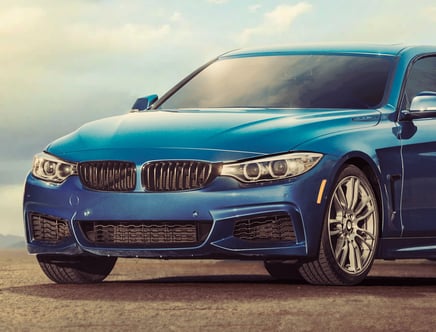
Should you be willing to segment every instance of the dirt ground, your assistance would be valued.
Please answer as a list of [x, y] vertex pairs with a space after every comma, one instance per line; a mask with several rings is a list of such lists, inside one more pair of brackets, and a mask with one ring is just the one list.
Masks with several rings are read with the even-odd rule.
[[307, 285], [301, 282], [285, 283], [274, 280], [268, 276], [261, 263], [255, 262], [212, 261], [165, 261], [130, 259], [120, 259], [114, 270], [104, 283], [95, 285], [58, 285], [49, 281], [40, 270], [35, 258], [22, 251], [4, 251], [0, 252], [0, 331], [199, 331], [408, 331], [436, 331], [436, 262], [426, 261], [376, 262], [370, 275], [362, 285], [351, 287], [324, 287]]

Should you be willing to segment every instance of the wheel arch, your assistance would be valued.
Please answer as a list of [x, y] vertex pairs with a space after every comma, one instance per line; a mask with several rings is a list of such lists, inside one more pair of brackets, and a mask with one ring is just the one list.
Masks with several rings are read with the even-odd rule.
[[373, 190], [376, 196], [378, 205], [379, 221], [379, 231], [379, 237], [382, 237], [384, 222], [386, 213], [385, 211], [386, 203], [385, 191], [381, 188], [383, 188], [381, 176], [381, 173], [378, 166], [375, 164], [374, 160], [365, 154], [358, 152], [347, 154], [339, 164], [340, 165], [337, 169], [335, 173], [333, 183], [335, 183], [340, 173], [345, 167], [349, 165], [353, 165], [360, 169], [365, 175], [370, 183]]
[[[364, 279], [369, 272], [374, 259], [377, 255], [378, 247], [376, 239], [380, 239], [382, 231], [383, 221], [383, 199], [382, 182], [375, 162], [361, 153], [358, 152], [354, 154], [348, 154], [336, 163], [329, 180], [330, 184], [325, 197], [327, 198], [325, 206], [323, 228], [319, 242], [317, 258], [313, 259], [309, 258], [300, 262], [299, 272], [306, 281], [315, 284], [344, 285], [352, 285], [358, 283]], [[346, 177], [352, 175], [365, 176], [368, 184], [371, 188], [377, 201], [377, 211], [379, 216], [378, 220], [373, 220], [373, 226], [378, 225], [378, 231], [371, 245], [371, 249], [359, 268], [359, 264], [351, 264], [351, 273], [344, 269], [348, 259], [354, 259], [346, 253], [347, 258], [338, 263], [336, 253], [338, 243], [332, 244], [329, 231], [327, 231], [329, 215], [329, 205], [336, 189], [336, 184]], [[354, 226], [351, 226], [347, 232], [356, 232]], [[347, 237], [346, 241], [353, 243], [353, 237]], [[356, 254], [352, 257], [364, 257]], [[333, 235], [337, 236], [336, 230]], [[346, 223], [351, 223], [351, 219]], [[339, 204], [345, 208], [345, 205]], [[343, 243], [338, 247], [340, 249]], [[354, 170], [349, 167], [353, 166]]]
[[[341, 158], [336, 159], [329, 170], [330, 174], [326, 179], [327, 180], [323, 196], [323, 201], [321, 209], [323, 216], [328, 212], [328, 202], [337, 182], [342, 170], [349, 165], [353, 165], [361, 170], [365, 175], [370, 183], [373, 190], [377, 198], [379, 218], [379, 238], [382, 237], [383, 229], [385, 222], [385, 216], [389, 214], [385, 210], [389, 204], [386, 204], [387, 200], [387, 194], [383, 187], [382, 175], [378, 166], [373, 159], [366, 154], [360, 151], [354, 151], [346, 154]], [[317, 237], [313, 238], [314, 242], [308, 256], [309, 260], [313, 259], [313, 256], [318, 254], [321, 240], [323, 223], [320, 223], [320, 228]]]

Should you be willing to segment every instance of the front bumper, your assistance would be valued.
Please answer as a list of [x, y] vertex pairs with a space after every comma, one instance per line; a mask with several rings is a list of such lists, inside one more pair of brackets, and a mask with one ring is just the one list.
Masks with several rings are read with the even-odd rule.
[[[24, 215], [28, 248], [28, 252], [36, 254], [61, 254], [76, 255], [86, 253], [108, 256], [156, 258], [212, 258], [265, 259], [315, 256], [317, 252], [323, 217], [324, 199], [320, 204], [317, 200], [320, 184], [323, 178], [319, 169], [323, 169], [323, 165], [317, 165], [318, 172], [309, 172], [296, 179], [273, 184], [243, 186], [234, 179], [220, 177], [207, 187], [200, 190], [178, 192], [156, 193], [140, 192], [122, 193], [91, 191], [84, 188], [77, 176], [71, 177], [61, 185], [57, 186], [48, 184], [29, 175], [26, 184], [24, 200]], [[178, 243], [150, 245], [146, 244], [131, 243], [127, 240], [116, 241], [110, 244], [94, 241], [95, 237], [85, 233], [91, 224], [104, 229], [109, 226], [116, 231], [144, 223], [150, 224], [169, 223], [175, 225], [187, 223], [207, 225], [207, 233], [200, 241], [178, 245]], [[242, 223], [248, 220], [252, 225], [251, 232], [265, 231], [271, 235], [271, 228], [277, 223], [276, 216], [287, 216], [288, 222], [292, 224], [293, 235], [289, 237], [252, 236], [248, 238], [235, 230]], [[35, 230], [34, 216], [43, 220], [55, 222], [55, 228], [49, 230], [56, 233], [55, 240], [49, 240], [41, 233], [41, 229]], [[59, 220], [69, 229], [64, 237], [57, 238]], [[254, 227], [252, 221], [261, 219], [260, 225]]]

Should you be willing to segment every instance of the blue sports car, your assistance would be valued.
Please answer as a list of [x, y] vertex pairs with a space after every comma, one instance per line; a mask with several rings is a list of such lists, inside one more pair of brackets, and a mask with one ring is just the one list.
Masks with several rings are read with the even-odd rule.
[[50, 279], [58, 283], [81, 283], [100, 282], [110, 273], [118, 257], [155, 258], [189, 258], [261, 260], [272, 277], [285, 279], [302, 278], [312, 284], [335, 285], [352, 285], [361, 282], [370, 270], [374, 259], [436, 258], [436, 47], [428, 46], [381, 45], [337, 46], [336, 45], [238, 50], [222, 55], [193, 72], [162, 97], [152, 95], [137, 99], [130, 113], [92, 122], [53, 142], [34, 158], [32, 169], [26, 180], [24, 199], [24, 216], [28, 250], [36, 256], [41, 268]]

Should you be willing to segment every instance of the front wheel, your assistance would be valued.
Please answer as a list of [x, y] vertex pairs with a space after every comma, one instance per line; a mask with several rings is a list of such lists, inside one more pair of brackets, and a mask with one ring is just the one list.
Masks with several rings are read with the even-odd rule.
[[75, 284], [94, 283], [100, 282], [108, 276], [112, 270], [116, 262], [117, 258], [113, 257], [87, 256], [46, 255], [37, 255], [37, 259], [41, 268], [48, 278], [57, 283], [64, 284], [71, 283]]
[[356, 166], [348, 165], [340, 173], [330, 196], [325, 215], [318, 258], [313, 261], [303, 263], [299, 271], [305, 280], [312, 284], [335, 285], [353, 285], [359, 283], [366, 277], [370, 270], [373, 262], [378, 242], [379, 232], [379, 215], [377, 198], [365, 174]]

